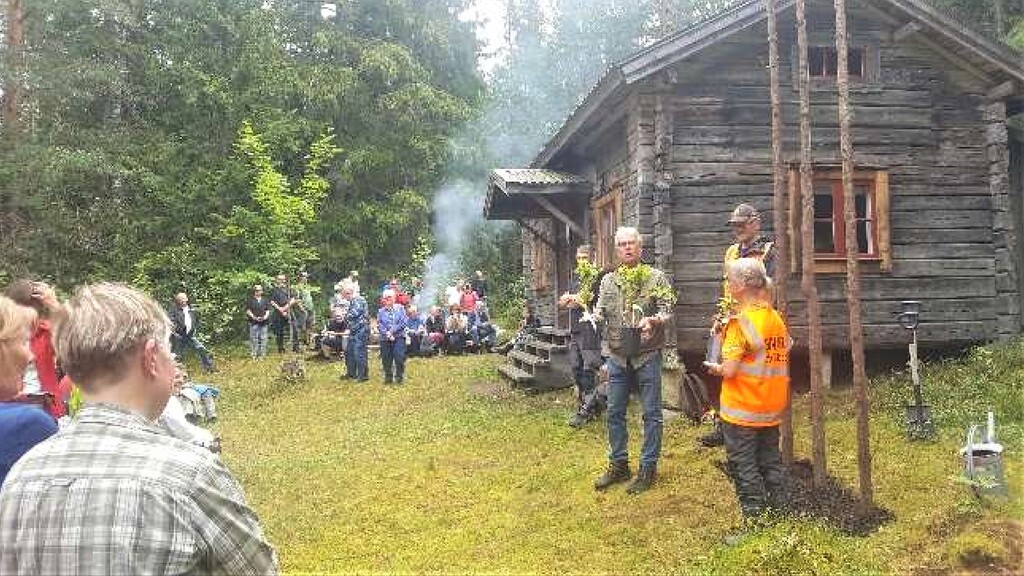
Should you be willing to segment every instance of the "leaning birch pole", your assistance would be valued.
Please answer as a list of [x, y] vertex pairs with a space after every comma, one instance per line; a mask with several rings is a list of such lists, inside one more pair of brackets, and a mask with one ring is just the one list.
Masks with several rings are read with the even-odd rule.
[[800, 154], [800, 186], [802, 201], [801, 235], [802, 241], [802, 289], [806, 301], [807, 317], [808, 349], [810, 368], [810, 412], [812, 443], [813, 484], [817, 487], [823, 487], [827, 481], [821, 361], [822, 343], [820, 305], [816, 284], [814, 252], [814, 203], [811, 140], [810, 97], [805, 0], [796, 0], [796, 22], [798, 39]]
[[[770, 83], [772, 163], [773, 185], [773, 220], [775, 255], [775, 276], [773, 280], [777, 288], [777, 307], [784, 320], [788, 315], [788, 295], [787, 282], [789, 271], [789, 254], [785, 220], [787, 202], [784, 193], [786, 188], [782, 144], [782, 117], [780, 91], [779, 60], [777, 20], [777, 0], [765, 0], [767, 17]], [[793, 462], [793, 438], [790, 402], [792, 395], [790, 388], [790, 400], [783, 415], [781, 427], [781, 450], [783, 462], [788, 468]]]
[[854, 389], [857, 408], [857, 444], [859, 483], [862, 505], [871, 505], [873, 498], [869, 425], [869, 403], [865, 370], [864, 345], [862, 317], [861, 287], [858, 256], [859, 250], [857, 239], [857, 219], [853, 186], [853, 173], [854, 169], [849, 86], [847, 17], [845, 0], [834, 0], [836, 24], [837, 78], [838, 102], [842, 167], [843, 204], [846, 258], [847, 302], [849, 314], [849, 337], [853, 366]]

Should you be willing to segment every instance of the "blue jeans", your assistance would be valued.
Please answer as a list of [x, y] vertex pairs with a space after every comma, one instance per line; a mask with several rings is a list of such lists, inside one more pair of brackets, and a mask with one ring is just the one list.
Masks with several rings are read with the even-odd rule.
[[265, 357], [267, 353], [268, 325], [264, 324], [250, 324], [249, 328], [250, 348], [250, 354], [251, 358], [260, 358]]
[[189, 349], [194, 350], [198, 356], [204, 370], [210, 372], [213, 368], [213, 362], [212, 355], [200, 341], [194, 335], [181, 336], [173, 333], [171, 340], [172, 340], [172, 350], [179, 358], [183, 360], [185, 351]]
[[402, 382], [404, 377], [405, 363], [406, 358], [405, 351], [405, 338], [399, 335], [394, 341], [388, 341], [385, 336], [380, 343], [380, 352], [382, 361], [385, 384], [393, 381]]
[[638, 381], [643, 415], [644, 435], [640, 460], [641, 468], [652, 468], [656, 466], [660, 453], [662, 439], [663, 423], [661, 388], [661, 355], [658, 353], [641, 367], [621, 366], [611, 359], [607, 361], [609, 380], [609, 388], [607, 421], [609, 437], [609, 459], [613, 462], [628, 461], [628, 437], [626, 417], [630, 381]]
[[368, 378], [368, 345], [369, 335], [368, 330], [351, 331], [345, 354], [346, 370], [346, 376], [359, 380], [364, 380]]

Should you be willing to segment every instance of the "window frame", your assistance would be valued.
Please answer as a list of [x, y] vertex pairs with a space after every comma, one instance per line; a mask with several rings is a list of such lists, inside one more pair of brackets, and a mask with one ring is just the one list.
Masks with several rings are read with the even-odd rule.
[[[887, 273], [892, 271], [891, 220], [889, 178], [888, 169], [860, 167], [853, 174], [854, 184], [868, 184], [871, 197], [869, 208], [873, 209], [872, 238], [875, 250], [870, 253], [859, 254], [858, 259], [868, 269]], [[842, 209], [842, 170], [834, 166], [823, 166], [814, 171], [812, 187], [823, 181], [828, 182], [833, 190], [833, 237], [836, 251], [829, 253], [815, 253], [815, 272], [820, 273], [844, 273], [846, 268], [845, 233]], [[799, 165], [792, 165], [789, 170], [789, 214], [787, 234], [790, 241], [791, 270], [798, 271], [802, 269], [800, 252], [803, 248], [801, 225], [802, 216]]]

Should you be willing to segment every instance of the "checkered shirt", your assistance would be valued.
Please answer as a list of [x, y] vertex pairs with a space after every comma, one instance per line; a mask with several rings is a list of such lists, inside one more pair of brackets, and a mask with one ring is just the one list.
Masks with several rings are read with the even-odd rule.
[[74, 424], [33, 448], [13, 467], [0, 492], [0, 574], [7, 576], [27, 574], [64, 575], [155, 575], [204, 574], [265, 575], [278, 573], [276, 553], [265, 539], [255, 513], [246, 505], [241, 488], [215, 454], [174, 438], [143, 417], [109, 405], [86, 404]]

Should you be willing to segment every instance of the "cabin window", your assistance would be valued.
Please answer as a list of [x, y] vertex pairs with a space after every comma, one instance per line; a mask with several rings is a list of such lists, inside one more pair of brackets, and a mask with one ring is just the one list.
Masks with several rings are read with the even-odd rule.
[[[856, 170], [853, 179], [857, 240], [857, 251], [861, 261], [878, 262], [880, 271], [891, 270], [891, 251], [889, 233], [889, 205], [888, 172], [878, 170]], [[842, 171], [834, 168], [828, 168], [815, 171], [813, 183], [814, 203], [814, 242], [813, 249], [818, 272], [841, 272], [845, 267], [846, 249], [843, 198]], [[800, 247], [802, 235], [800, 226], [801, 208], [799, 185], [799, 169], [793, 168], [790, 172], [790, 219], [789, 234], [792, 246]], [[793, 250], [792, 266], [795, 271], [801, 269], [800, 260], [796, 255], [799, 250]]]
[[[820, 46], [810, 46], [808, 50], [808, 65], [810, 78], [828, 78], [835, 79], [838, 73], [838, 53], [834, 47]], [[849, 47], [847, 56], [848, 66], [848, 73], [851, 79], [860, 79], [866, 77], [865, 64], [866, 60], [864, 48]]]
[[593, 231], [592, 244], [596, 249], [596, 263], [602, 268], [611, 268], [614, 264], [615, 255], [614, 238], [615, 232], [621, 222], [621, 208], [622, 186], [621, 183], [612, 186], [609, 191], [592, 202], [593, 219], [594, 225]]

